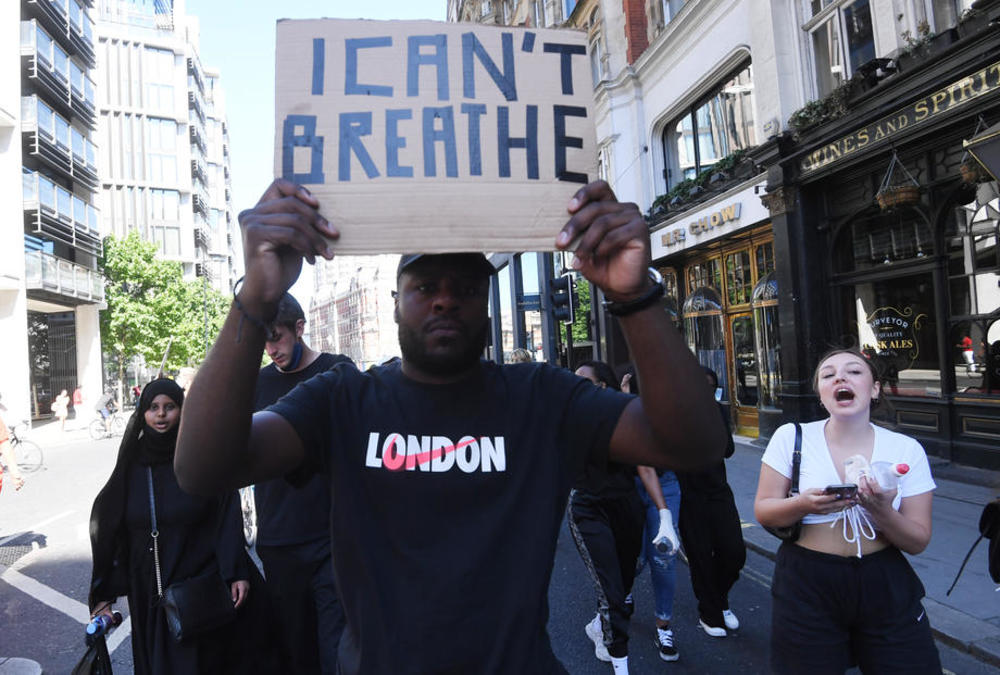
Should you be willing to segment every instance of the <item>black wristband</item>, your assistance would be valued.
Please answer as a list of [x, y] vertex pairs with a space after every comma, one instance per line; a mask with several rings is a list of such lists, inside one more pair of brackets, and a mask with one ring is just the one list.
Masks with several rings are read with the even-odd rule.
[[271, 341], [275, 338], [271, 323], [274, 317], [269, 321], [263, 320], [248, 313], [243, 306], [237, 295], [239, 288], [245, 277], [240, 277], [233, 286], [233, 299], [236, 309], [240, 312], [241, 316], [237, 331], [237, 344], [241, 341], [242, 328], [244, 320], [248, 320], [263, 331], [265, 335], [265, 340]]
[[618, 317], [626, 316], [644, 309], [656, 303], [666, 293], [660, 273], [653, 268], [649, 268], [648, 273], [653, 284], [641, 295], [631, 300], [620, 302], [607, 301], [603, 303], [606, 310], [609, 314]]

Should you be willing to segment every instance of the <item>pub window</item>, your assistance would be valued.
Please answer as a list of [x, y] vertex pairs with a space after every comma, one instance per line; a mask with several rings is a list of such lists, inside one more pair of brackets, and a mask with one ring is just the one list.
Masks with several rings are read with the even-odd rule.
[[666, 184], [668, 190], [681, 181], [694, 178], [719, 160], [736, 151], [748, 149], [756, 144], [754, 130], [752, 66], [748, 59], [718, 87], [667, 125], [662, 135]]
[[767, 242], [760, 245], [755, 248], [755, 257], [757, 278], [760, 279], [775, 270], [774, 254], [773, 247], [773, 242]]
[[949, 297], [951, 310], [948, 351], [955, 379], [956, 392], [967, 395], [985, 395], [1000, 396], [1000, 274], [1000, 203], [995, 182], [979, 186], [980, 202], [956, 210], [952, 219], [947, 223], [946, 236], [948, 256]]
[[817, 96], [822, 98], [847, 81], [859, 66], [875, 58], [875, 46], [870, 5], [870, 0], [804, 0], [806, 23], [802, 26], [809, 36], [816, 78]]
[[778, 394], [781, 389], [781, 365], [780, 332], [778, 309], [778, 289], [775, 271], [771, 271], [760, 278], [753, 290], [752, 305], [754, 321], [757, 361], [759, 372], [759, 408], [777, 408], [779, 403]]
[[891, 211], [875, 213], [866, 218], [860, 219], [847, 225], [839, 237], [834, 252], [837, 269], [841, 272], [871, 270], [902, 264], [925, 261], [933, 252], [933, 238], [930, 226], [922, 212], [917, 208], [903, 207]]
[[665, 267], [661, 267], [659, 270], [663, 278], [663, 282], [665, 291], [664, 295], [663, 304], [664, 309], [676, 325], [680, 320], [678, 309], [679, 307], [679, 292], [677, 274], [673, 268]]
[[692, 265], [687, 269], [688, 285], [688, 294], [692, 293], [697, 289], [704, 287], [712, 288], [719, 292], [722, 287], [722, 278], [720, 262], [718, 258], [711, 258], [706, 261]]
[[591, 14], [588, 21], [589, 50], [592, 79], [593, 86], [596, 88], [605, 78], [604, 65], [604, 51], [602, 41], [601, 21], [598, 6]]
[[745, 304], [751, 301], [752, 281], [751, 258], [748, 250], [744, 249], [726, 255], [725, 261], [726, 273], [726, 286], [729, 305]]
[[919, 397], [937, 397], [941, 395], [940, 369], [936, 323], [937, 311], [931, 272], [921, 273], [851, 284], [844, 287], [841, 298], [843, 313], [849, 323], [844, 326], [843, 343], [856, 345], [876, 364], [881, 374], [885, 394]]
[[721, 299], [714, 289], [702, 286], [690, 294], [683, 306], [684, 333], [690, 348], [701, 365], [711, 368], [717, 375], [724, 400], [727, 400], [729, 389]]

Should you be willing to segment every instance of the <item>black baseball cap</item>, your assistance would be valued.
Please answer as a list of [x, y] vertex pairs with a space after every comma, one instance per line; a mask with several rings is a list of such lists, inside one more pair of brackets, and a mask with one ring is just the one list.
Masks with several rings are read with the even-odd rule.
[[417, 254], [409, 253], [401, 256], [397, 269], [397, 280], [404, 270], [419, 260], [426, 258], [449, 258], [455, 263], [463, 263], [468, 264], [471, 268], [480, 270], [483, 276], [489, 276], [495, 273], [495, 269], [483, 253], [455, 253], [433, 254]]

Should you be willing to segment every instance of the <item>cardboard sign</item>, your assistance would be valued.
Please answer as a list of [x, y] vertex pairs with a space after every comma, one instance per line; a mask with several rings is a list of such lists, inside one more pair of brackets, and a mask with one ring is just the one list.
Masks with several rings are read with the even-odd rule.
[[282, 20], [277, 23], [275, 174], [306, 186], [319, 199], [321, 214], [342, 231], [335, 249], [344, 254], [477, 251], [553, 251], [555, 237], [568, 218], [566, 203], [582, 185], [596, 178], [597, 153], [591, 108], [593, 93], [584, 33], [572, 30], [541, 30], [425, 21], [319, 20]]

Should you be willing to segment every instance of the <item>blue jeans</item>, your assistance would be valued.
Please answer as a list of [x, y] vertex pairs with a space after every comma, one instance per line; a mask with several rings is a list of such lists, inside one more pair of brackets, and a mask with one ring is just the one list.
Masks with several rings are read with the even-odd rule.
[[[665, 555], [656, 550], [651, 544], [659, 529], [659, 515], [657, 507], [652, 501], [639, 477], [635, 480], [640, 497], [646, 512], [645, 525], [640, 558], [636, 578], [640, 575], [643, 567], [648, 564], [654, 592], [656, 619], [663, 621], [671, 620], [676, 581], [676, 573], [675, 569], [676, 555]], [[660, 485], [667, 508], [670, 510], [675, 531], [679, 531], [678, 521], [680, 508], [681, 490], [675, 474], [671, 471], [665, 471], [660, 478]]]

